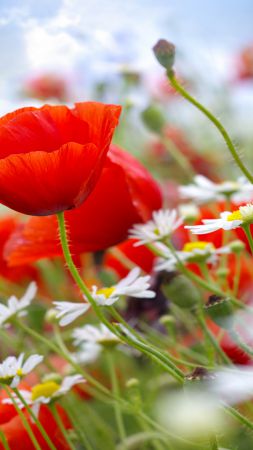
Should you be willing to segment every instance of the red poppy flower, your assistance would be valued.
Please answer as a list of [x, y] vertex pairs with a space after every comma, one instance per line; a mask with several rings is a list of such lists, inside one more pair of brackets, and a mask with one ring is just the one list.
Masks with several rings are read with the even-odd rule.
[[[3, 390], [0, 394], [0, 429], [4, 434], [11, 450], [34, 450], [34, 446], [27, 432], [22, 423], [22, 422], [13, 405], [3, 404], [2, 400], [8, 397], [6, 393]], [[58, 450], [69, 450], [69, 447], [56, 422], [50, 410], [46, 405], [41, 405], [38, 418], [41, 424]], [[35, 423], [32, 421], [27, 412], [24, 413], [42, 450], [49, 450], [49, 447], [45, 441]], [[70, 429], [71, 425], [67, 416], [63, 408], [57, 405], [57, 409], [65, 428]], [[19, 388], [25, 390], [30, 390], [26, 385], [20, 385]], [[4, 450], [4, 446], [0, 443], [0, 450]]]
[[80, 206], [92, 191], [101, 172], [114, 130], [117, 125], [121, 107], [112, 105], [106, 105], [99, 103], [89, 102], [85, 103], [77, 103], [73, 109], [63, 106], [52, 106], [46, 105], [41, 108], [27, 107], [6, 115], [0, 119], [0, 202], [9, 207], [24, 214], [35, 215], [48, 215]]
[[9, 238], [16, 228], [18, 224], [18, 220], [17, 216], [10, 215], [0, 218], [0, 276], [12, 282], [19, 282], [26, 281], [32, 279], [38, 281], [39, 279], [39, 275], [38, 270], [34, 267], [27, 265], [16, 267], [10, 268], [7, 264], [3, 257], [3, 249], [6, 242]]
[[42, 74], [30, 79], [26, 80], [25, 84], [23, 88], [23, 92], [27, 97], [36, 98], [45, 101], [52, 98], [56, 99], [60, 101], [66, 101], [69, 97], [69, 90], [67, 82], [64, 78], [56, 74], [49, 73], [47, 74]]
[[[65, 217], [70, 240], [72, 254], [77, 255], [86, 251], [98, 251], [114, 245], [126, 239], [128, 231], [133, 224], [148, 220], [153, 210], [160, 209], [162, 201], [159, 187], [147, 171], [134, 157], [115, 146], [111, 146], [100, 178], [94, 190], [81, 207], [65, 213]], [[58, 256], [63, 254], [59, 240], [56, 217], [35, 217], [31, 218], [15, 232], [7, 244], [5, 250], [5, 255], [10, 265], [18, 265], [37, 260], [41, 258]]]

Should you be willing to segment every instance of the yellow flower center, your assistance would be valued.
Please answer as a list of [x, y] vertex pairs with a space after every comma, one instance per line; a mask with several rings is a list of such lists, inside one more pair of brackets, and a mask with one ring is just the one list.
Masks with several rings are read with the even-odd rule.
[[18, 368], [16, 374], [21, 377], [22, 375], [23, 377], [23, 373], [22, 368]]
[[107, 288], [103, 288], [98, 290], [97, 293], [99, 295], [103, 295], [107, 298], [108, 298], [112, 295], [115, 290], [115, 287], [109, 287]]
[[215, 248], [213, 244], [210, 242], [199, 241], [195, 242], [189, 242], [185, 244], [183, 248], [183, 252], [191, 252], [198, 249], [199, 250], [203, 250], [207, 249], [214, 250]]
[[47, 382], [35, 385], [32, 389], [32, 399], [33, 401], [41, 397], [43, 397], [50, 398], [53, 394], [59, 390], [60, 386], [59, 384], [53, 381], [49, 381]]
[[236, 210], [227, 217], [227, 221], [242, 220], [243, 220], [242, 214], [240, 210]]

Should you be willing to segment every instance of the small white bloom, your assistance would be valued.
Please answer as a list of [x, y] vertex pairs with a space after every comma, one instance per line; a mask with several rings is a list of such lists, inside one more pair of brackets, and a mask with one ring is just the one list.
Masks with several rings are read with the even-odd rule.
[[79, 303], [63, 301], [55, 301], [53, 303], [55, 307], [58, 312], [56, 316], [56, 318], [60, 319], [59, 325], [64, 326], [65, 326], [69, 324], [75, 320], [78, 317], [86, 313], [89, 308], [90, 308], [90, 304], [88, 303]]
[[[63, 396], [68, 392], [77, 384], [87, 382], [81, 375], [78, 374], [76, 375], [64, 377], [60, 385], [54, 381], [46, 381], [42, 383], [36, 385], [32, 387], [31, 391], [20, 390], [20, 393], [25, 400], [28, 404], [33, 406], [33, 410], [38, 417], [39, 406], [42, 404], [47, 404]], [[21, 409], [25, 407], [22, 401], [15, 395], [14, 397], [18, 405]], [[8, 404], [12, 404], [12, 399], [4, 399], [2, 403]]]
[[158, 259], [156, 265], [155, 270], [158, 271], [165, 270], [169, 272], [174, 271], [177, 267], [179, 261], [184, 264], [194, 262], [203, 262], [215, 265], [221, 255], [231, 253], [231, 249], [230, 246], [224, 246], [219, 248], [215, 248], [212, 242], [196, 241], [198, 242], [190, 242], [186, 243], [181, 251], [176, 251], [173, 254], [168, 248], [167, 251], [166, 257]]
[[30, 305], [36, 294], [37, 290], [37, 286], [35, 282], [31, 282], [28, 287], [24, 295], [19, 299], [15, 296], [11, 296], [8, 300], [6, 305], [0, 303], [0, 325], [7, 324], [9, 320], [16, 316], [22, 316], [26, 314], [25, 309]]
[[215, 183], [210, 180], [202, 175], [197, 175], [194, 179], [194, 183], [186, 186], [180, 186], [179, 191], [183, 199], [189, 199], [194, 201], [199, 204], [214, 201], [221, 201], [229, 198], [235, 203], [240, 203], [252, 200], [253, 194], [253, 185], [247, 181], [246, 177], [241, 177], [236, 180], [238, 181], [227, 181], [220, 183]]
[[12, 388], [17, 387], [22, 377], [26, 375], [30, 372], [43, 360], [43, 356], [35, 354], [36, 355], [31, 355], [23, 364], [24, 357], [23, 353], [17, 358], [13, 356], [7, 357], [0, 365], [0, 383], [7, 384], [11, 386]]
[[138, 242], [133, 245], [138, 246], [164, 239], [165, 238], [170, 236], [178, 227], [182, 225], [182, 220], [175, 209], [171, 210], [161, 210], [163, 209], [153, 212], [151, 220], [144, 224], [138, 224], [134, 225], [130, 232], [129, 237], [131, 238], [138, 239]]
[[94, 363], [98, 358], [102, 350], [102, 349], [101, 345], [91, 342], [83, 342], [79, 347], [77, 352], [73, 354], [72, 355], [72, 359], [73, 357], [74, 361], [80, 364], [87, 365]]
[[94, 326], [88, 324], [74, 330], [72, 335], [74, 339], [74, 345], [79, 345], [83, 343], [97, 344], [101, 345], [105, 345], [109, 343], [116, 344], [120, 342], [119, 338], [108, 329], [103, 323], [98, 326]]
[[95, 286], [92, 287], [92, 295], [98, 304], [102, 306], [110, 306], [118, 300], [120, 296], [127, 296], [139, 298], [155, 298], [155, 292], [149, 290], [150, 286], [150, 275], [143, 276], [139, 276], [141, 271], [139, 267], [136, 267], [130, 271], [127, 276], [120, 281], [115, 285], [111, 287], [99, 289]]

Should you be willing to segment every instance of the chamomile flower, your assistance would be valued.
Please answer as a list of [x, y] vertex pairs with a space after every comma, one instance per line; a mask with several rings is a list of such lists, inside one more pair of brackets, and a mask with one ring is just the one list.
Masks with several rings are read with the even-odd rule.
[[184, 264], [185, 263], [199, 263], [203, 262], [211, 264], [216, 264], [220, 256], [220, 255], [227, 254], [231, 252], [230, 246], [224, 246], [219, 248], [215, 248], [212, 242], [197, 241], [199, 242], [190, 242], [186, 243], [181, 251], [175, 251], [175, 254], [168, 249], [167, 250], [167, 254], [165, 258], [159, 258], [156, 265], [155, 269], [158, 271], [165, 270], [169, 272], [174, 271], [177, 267], [179, 261]]
[[24, 354], [22, 353], [18, 358], [11, 356], [6, 358], [0, 365], [0, 384], [7, 384], [11, 386], [9, 387], [15, 388], [19, 383], [22, 377], [23, 377], [33, 370], [43, 359], [43, 356], [35, 354], [30, 356], [24, 363]]
[[90, 308], [90, 304], [88, 303], [81, 303], [62, 301], [56, 301], [52, 303], [55, 307], [57, 312], [56, 317], [56, 318], [60, 320], [59, 324], [62, 326], [66, 326], [72, 322], [78, 317], [86, 313], [89, 308]]
[[130, 271], [127, 276], [120, 281], [115, 285], [110, 287], [99, 289], [95, 286], [92, 286], [92, 295], [98, 304], [102, 306], [109, 306], [113, 304], [118, 300], [120, 296], [126, 296], [138, 298], [154, 298], [156, 294], [150, 290], [150, 275], [140, 276], [141, 269], [138, 267], [136, 267]]
[[98, 326], [94, 326], [88, 324], [74, 330], [72, 335], [74, 339], [74, 345], [79, 345], [85, 343], [95, 344], [101, 346], [114, 345], [120, 343], [120, 339], [109, 330], [103, 323]]
[[6, 305], [0, 303], [0, 325], [7, 324], [15, 316], [22, 316], [26, 314], [26, 308], [30, 305], [36, 294], [37, 290], [37, 286], [35, 282], [29, 283], [29, 285], [24, 295], [19, 299], [15, 296], [11, 296], [8, 300]]
[[190, 230], [194, 234], [205, 234], [219, 230], [219, 229], [228, 230], [234, 229], [247, 224], [253, 223], [253, 204], [248, 204], [245, 206], [240, 206], [239, 209], [233, 212], [225, 211], [221, 213], [219, 219], [202, 219], [203, 225], [189, 226], [185, 226], [185, 228]]
[[194, 183], [184, 186], [179, 187], [181, 198], [186, 199], [192, 200], [197, 203], [200, 204], [213, 201], [221, 201], [227, 198], [231, 199], [235, 203], [240, 203], [252, 200], [253, 194], [253, 185], [247, 181], [245, 177], [241, 177], [236, 181], [227, 181], [220, 183], [215, 183], [210, 180], [202, 175], [197, 175], [194, 179]]
[[129, 237], [131, 238], [138, 239], [138, 242], [135, 243], [134, 246], [138, 246], [143, 245], [157, 241], [162, 240], [170, 236], [178, 227], [182, 225], [182, 218], [179, 217], [177, 212], [175, 209], [171, 210], [161, 210], [163, 209], [153, 212], [151, 220], [144, 224], [138, 224], [134, 225], [130, 232]]
[[[83, 383], [87, 381], [79, 374], [71, 376], [66, 376], [60, 384], [52, 380], [43, 382], [36, 385], [32, 387], [31, 391], [25, 390], [21, 390], [19, 391], [22, 396], [28, 405], [32, 406], [33, 411], [38, 417], [39, 408], [41, 404], [48, 404], [58, 399], [63, 396], [72, 389], [72, 387], [80, 383]], [[20, 409], [25, 407], [22, 401], [15, 395], [14, 396], [15, 400], [17, 403]], [[8, 398], [3, 400], [3, 403], [8, 404], [12, 404], [12, 399]]]

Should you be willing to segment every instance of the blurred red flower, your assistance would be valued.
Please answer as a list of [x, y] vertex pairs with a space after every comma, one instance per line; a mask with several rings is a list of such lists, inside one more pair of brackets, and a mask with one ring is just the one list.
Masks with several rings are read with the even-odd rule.
[[60, 101], [64, 101], [68, 100], [69, 95], [67, 81], [62, 77], [56, 74], [43, 74], [27, 79], [23, 88], [23, 93], [27, 96], [32, 98], [36, 98], [41, 100], [56, 99]]
[[[100, 178], [94, 190], [81, 207], [65, 213], [65, 218], [70, 240], [71, 251], [74, 256], [86, 251], [96, 251], [105, 249], [126, 239], [130, 228], [135, 223], [139, 223], [147, 220], [151, 217], [152, 211], [160, 208], [162, 201], [160, 190], [158, 185], [148, 172], [134, 157], [115, 146], [111, 146]], [[5, 254], [8, 262], [11, 266], [23, 264], [43, 258], [59, 256], [62, 252], [58, 234], [57, 221], [55, 217], [34, 217], [16, 230], [6, 245]]]
[[[0, 396], [0, 429], [4, 434], [11, 450], [34, 450], [34, 446], [27, 432], [24, 427], [20, 418], [13, 405], [3, 403], [2, 401], [8, 397], [5, 391], [1, 391]], [[61, 432], [50, 410], [46, 405], [41, 405], [38, 418], [41, 424], [58, 450], [69, 450], [69, 446], [66, 441]], [[44, 450], [49, 450], [49, 446], [45, 441], [35, 423], [31, 419], [28, 413], [23, 410], [29, 424], [40, 446]], [[57, 405], [57, 409], [63, 424], [66, 429], [71, 429], [71, 424], [63, 408]], [[19, 389], [26, 390], [31, 390], [26, 384], [20, 384]], [[4, 450], [4, 447], [0, 441], [0, 450]]]
[[12, 282], [21, 283], [19, 282], [30, 280], [39, 280], [39, 274], [38, 270], [30, 265], [26, 265], [12, 268], [8, 266], [3, 256], [3, 250], [6, 242], [19, 224], [17, 216], [9, 215], [0, 218], [0, 276]]
[[98, 179], [105, 161], [114, 130], [117, 124], [121, 109], [119, 106], [90, 102], [85, 103], [77, 103], [73, 109], [63, 106], [52, 106], [46, 105], [41, 108], [29, 107], [17, 110], [2, 117], [0, 123], [0, 202], [9, 207], [24, 214], [35, 215], [48, 215], [80, 206], [92, 191]]
[[237, 64], [238, 68], [238, 72], [237, 77], [240, 80], [248, 79], [252, 79], [253, 77], [253, 43], [251, 43], [251, 44], [244, 48], [241, 52], [238, 58], [238, 62]]

